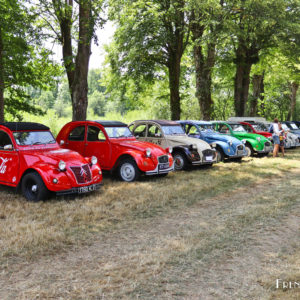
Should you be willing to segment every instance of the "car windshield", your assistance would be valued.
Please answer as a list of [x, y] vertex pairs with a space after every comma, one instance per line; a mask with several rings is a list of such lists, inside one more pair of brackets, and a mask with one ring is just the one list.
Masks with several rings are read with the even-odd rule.
[[50, 131], [26, 131], [22, 132], [14, 132], [13, 135], [15, 139], [17, 144], [23, 146], [32, 145], [51, 144], [52, 144], [56, 143], [55, 139]]
[[266, 125], [261, 123], [257, 123], [259, 124], [252, 124], [252, 126], [253, 126], [255, 130], [260, 131], [268, 131], [268, 129]]
[[296, 130], [299, 129], [295, 123], [290, 123], [290, 124], [293, 130], [294, 129]]
[[281, 124], [283, 130], [289, 130], [290, 129], [287, 125], [283, 123], [284, 124]]
[[185, 133], [181, 126], [179, 125], [177, 126], [163, 126], [161, 127], [164, 134], [167, 135], [185, 135]]
[[124, 138], [133, 137], [133, 134], [131, 132], [128, 127], [105, 127], [106, 132], [110, 139], [111, 138]]
[[233, 131], [240, 132], [247, 132], [243, 126], [244, 125], [238, 124], [230, 124], [232, 128]]
[[198, 126], [200, 130], [200, 131], [209, 133], [210, 132], [214, 132], [214, 128], [212, 124], [198, 124]]

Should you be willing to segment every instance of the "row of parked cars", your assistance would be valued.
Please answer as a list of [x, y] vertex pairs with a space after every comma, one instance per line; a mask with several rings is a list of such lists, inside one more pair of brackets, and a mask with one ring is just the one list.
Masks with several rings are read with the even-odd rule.
[[[135, 181], [142, 175], [166, 176], [172, 170], [182, 170], [195, 165], [212, 165], [217, 162], [227, 159], [241, 160], [245, 156], [257, 155], [266, 156], [272, 151], [272, 134], [268, 132], [266, 121], [256, 120], [243, 120], [235, 118], [228, 121], [188, 121], [144, 120], [136, 121], [128, 125], [117, 121], [82, 121], [70, 122], [63, 127], [55, 139], [47, 126], [38, 123], [10, 122], [0, 124], [0, 183], [20, 189], [26, 199], [32, 201], [45, 200], [51, 192], [60, 195], [76, 193], [80, 194], [94, 191], [100, 188], [102, 177], [102, 169], [118, 176], [121, 180], [129, 182]], [[289, 129], [289, 141], [286, 141], [286, 147], [295, 147], [300, 145], [300, 131], [295, 123], [286, 122], [285, 124]]]

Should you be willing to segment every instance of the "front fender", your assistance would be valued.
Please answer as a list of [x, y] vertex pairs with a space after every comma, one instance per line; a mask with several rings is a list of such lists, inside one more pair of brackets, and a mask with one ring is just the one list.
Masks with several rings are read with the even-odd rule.
[[[61, 172], [59, 169], [54, 166], [44, 163], [40, 163], [32, 166], [31, 166], [30, 170], [37, 172], [41, 177], [48, 190], [53, 191], [66, 190], [72, 188], [71, 180], [70, 179], [67, 174], [68, 171]], [[53, 180], [54, 178], [58, 179], [58, 183], [54, 185]], [[22, 174], [22, 178], [24, 174], [29, 172], [29, 170], [27, 170]]]
[[[177, 146], [173, 148], [173, 153], [174, 153], [179, 150], [180, 151], [184, 153], [189, 162], [198, 161], [201, 159], [201, 154], [197, 151], [199, 150], [195, 149], [191, 150], [188, 146]], [[195, 155], [195, 154], [196, 151], [198, 155]], [[192, 153], [193, 151], [194, 153]]]
[[[33, 165], [30, 169], [25, 171], [22, 176], [31, 170], [37, 172], [41, 177], [48, 190], [55, 192], [64, 190], [68, 190], [74, 187], [79, 187], [74, 176], [68, 168], [64, 171], [60, 171], [56, 166], [44, 163], [39, 163]], [[102, 178], [101, 170], [98, 165], [91, 166], [92, 181], [86, 184], [83, 184], [79, 186], [82, 186], [101, 182]], [[57, 183], [52, 182], [55, 179], [57, 179]]]

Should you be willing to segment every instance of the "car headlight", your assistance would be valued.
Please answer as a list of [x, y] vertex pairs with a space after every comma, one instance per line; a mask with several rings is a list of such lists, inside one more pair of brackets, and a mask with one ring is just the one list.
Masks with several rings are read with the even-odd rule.
[[171, 153], [173, 152], [173, 148], [171, 147], [168, 148], [168, 153], [172, 154]]
[[217, 144], [216, 146], [216, 143], [212, 143], [211, 146], [212, 148], [216, 148]]
[[151, 149], [147, 148], [146, 151], [146, 157], [150, 157], [151, 155]]
[[243, 144], [246, 144], [246, 140], [244, 138], [242, 141]]
[[97, 157], [93, 156], [91, 158], [91, 164], [93, 165], [97, 164], [98, 160]]
[[231, 139], [229, 142], [230, 147], [231, 145], [232, 147], [233, 142]]
[[257, 141], [260, 142], [261, 140], [261, 138], [259, 137], [257, 137]]
[[195, 150], [197, 149], [197, 145], [195, 144], [191, 144], [190, 147], [190, 149]]
[[65, 162], [61, 160], [58, 165], [60, 171], [64, 171], [66, 168], [66, 163]]

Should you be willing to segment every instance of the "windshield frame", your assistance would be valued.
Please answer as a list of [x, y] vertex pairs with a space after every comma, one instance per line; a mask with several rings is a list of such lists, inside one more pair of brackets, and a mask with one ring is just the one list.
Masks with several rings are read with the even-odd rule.
[[[161, 128], [163, 135], [170, 136], [185, 136], [186, 134], [184, 130], [180, 124], [176, 125], [162, 125]], [[171, 135], [170, 133], [165, 131], [166, 128], [180, 128], [182, 132], [178, 133], [174, 133], [174, 131]]]
[[[104, 129], [108, 138], [111, 139], [129, 138], [133, 138], [135, 137], [131, 130], [126, 126], [104, 126]], [[124, 128], [128, 130], [130, 134], [131, 135], [125, 136], [111, 136], [109, 133], [109, 129], [113, 129], [117, 130], [122, 128]]]
[[[50, 145], [54, 145], [57, 143], [55, 138], [50, 130], [28, 130], [24, 131], [12, 131], [12, 134], [15, 142], [17, 146], [24, 147], [42, 146]], [[49, 133], [50, 137], [54, 138], [53, 139], [50, 144], [50, 140], [46, 143], [41, 142], [39, 141], [34, 142], [36, 143], [27, 144], [23, 144], [19, 143], [18, 138], [16, 135], [18, 134], [22, 134], [23, 133]]]

